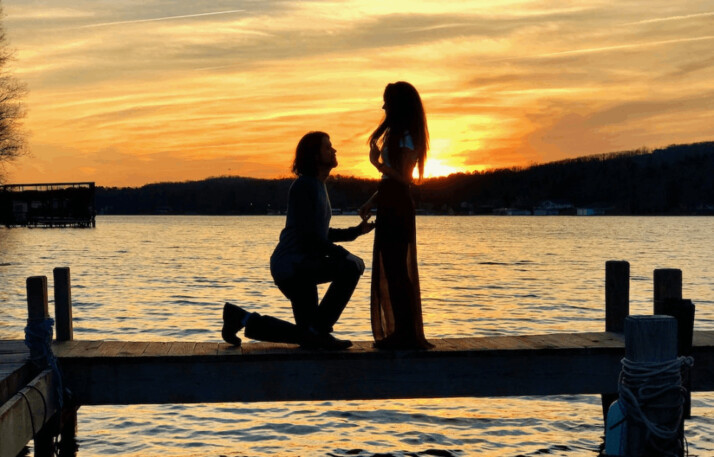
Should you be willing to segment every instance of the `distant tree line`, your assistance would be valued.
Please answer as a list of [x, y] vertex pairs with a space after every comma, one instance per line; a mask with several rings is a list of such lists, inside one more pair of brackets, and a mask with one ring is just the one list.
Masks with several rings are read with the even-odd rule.
[[[574, 214], [576, 208], [598, 208], [607, 214], [653, 215], [658, 214], [714, 214], [714, 141], [684, 145], [675, 145], [651, 151], [645, 149], [583, 157], [527, 167], [501, 169], [482, 172], [452, 174], [447, 177], [428, 179], [412, 189], [417, 208], [423, 212], [439, 214], [489, 214], [500, 208], [513, 208], [531, 211], [548, 204], [561, 208], [561, 213]], [[96, 208], [103, 214], [266, 214], [285, 212], [287, 204], [287, 195], [292, 179], [267, 180], [237, 177], [218, 177], [200, 181], [150, 184], [139, 188], [97, 187]], [[376, 190], [378, 181], [338, 175], [329, 179], [327, 184], [332, 206], [345, 211], [355, 210]]]

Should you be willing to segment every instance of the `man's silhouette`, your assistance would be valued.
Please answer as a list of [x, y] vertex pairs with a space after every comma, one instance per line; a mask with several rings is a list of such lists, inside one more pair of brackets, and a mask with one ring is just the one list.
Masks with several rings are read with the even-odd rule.
[[[363, 260], [333, 242], [350, 241], [374, 229], [374, 224], [364, 220], [359, 225], [345, 229], [330, 228], [331, 207], [325, 184], [331, 170], [337, 166], [336, 151], [332, 146], [329, 136], [323, 132], [310, 132], [301, 139], [296, 149], [293, 171], [298, 177], [290, 187], [286, 223], [270, 261], [271, 273], [275, 283], [281, 291], [291, 302], [296, 324], [250, 312], [228, 302], [224, 305], [222, 337], [227, 342], [240, 347], [241, 341], [236, 334], [245, 326], [245, 337], [263, 341], [294, 343], [306, 347], [314, 347], [326, 349], [344, 349], [352, 345], [350, 341], [338, 339], [331, 335], [334, 326], [349, 300], [365, 268]], [[319, 305], [317, 284], [331, 283]]]

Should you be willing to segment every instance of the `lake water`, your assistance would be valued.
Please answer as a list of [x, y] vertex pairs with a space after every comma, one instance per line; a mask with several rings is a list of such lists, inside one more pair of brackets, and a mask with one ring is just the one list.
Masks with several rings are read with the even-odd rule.
[[[604, 330], [604, 280], [606, 260], [628, 260], [631, 265], [631, 314], [652, 314], [652, 272], [656, 268], [680, 268], [683, 272], [683, 295], [697, 304], [695, 329], [714, 330], [714, 217], [464, 217], [419, 216], [416, 221], [426, 337], [432, 338]], [[600, 396], [562, 396], [485, 399], [421, 399], [417, 400], [90, 407], [79, 409], [79, 457], [106, 455], [141, 456], [375, 456], [379, 455], [528, 456], [596, 456], [603, 437]], [[291, 306], [272, 283], [267, 263], [285, 219], [280, 216], [181, 217], [99, 216], [96, 229], [0, 229], [0, 339], [23, 339], [26, 316], [25, 277], [46, 274], [51, 288], [53, 267], [71, 267], [75, 339], [147, 341], [220, 341], [221, 312], [224, 301], [232, 301], [249, 309], [292, 320]], [[336, 335], [356, 340], [371, 340], [369, 317], [369, 282], [372, 238], [372, 233], [344, 246], [367, 261], [368, 268], [336, 329]], [[714, 394], [693, 394], [692, 418], [685, 425], [690, 455], [714, 456]], [[356, 216], [336, 216], [331, 225], [343, 228], [359, 222]]]

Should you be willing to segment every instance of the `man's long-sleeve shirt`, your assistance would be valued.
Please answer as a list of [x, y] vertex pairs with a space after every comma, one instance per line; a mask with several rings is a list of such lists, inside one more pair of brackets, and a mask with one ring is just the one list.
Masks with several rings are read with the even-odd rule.
[[344, 229], [329, 228], [332, 211], [325, 184], [317, 178], [310, 176], [300, 176], [294, 181], [289, 190], [287, 215], [285, 228], [281, 232], [279, 242], [271, 257], [271, 272], [276, 282], [287, 280], [294, 276], [300, 263], [308, 257], [317, 258], [330, 256], [343, 257], [349, 255], [348, 251], [333, 242], [346, 241], [352, 241], [361, 234], [360, 226]]

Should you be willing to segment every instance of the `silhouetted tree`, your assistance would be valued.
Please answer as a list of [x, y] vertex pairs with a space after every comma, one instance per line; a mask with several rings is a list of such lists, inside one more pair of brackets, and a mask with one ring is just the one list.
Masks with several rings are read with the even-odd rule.
[[[8, 66], [13, 54], [9, 46], [2, 23], [0, 21], [0, 183], [4, 183], [5, 175], [5, 165], [15, 160], [26, 151], [25, 146], [25, 140], [20, 121], [25, 115], [22, 99], [26, 92], [26, 86], [17, 80], [8, 70]], [[2, 18], [2, 9], [0, 5], [0, 18]]]

